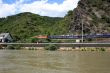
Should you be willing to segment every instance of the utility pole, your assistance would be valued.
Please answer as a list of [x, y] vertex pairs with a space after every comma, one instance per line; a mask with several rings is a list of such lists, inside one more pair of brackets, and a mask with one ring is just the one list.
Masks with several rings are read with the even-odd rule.
[[83, 44], [84, 35], [84, 31], [83, 33], [84, 27], [83, 20], [84, 22], [83, 17], [81, 12], [78, 8], [79, 15], [81, 20], [81, 28], [82, 26], [81, 33], [81, 40]]
[[83, 19], [81, 20], [82, 28], [82, 44], [83, 42], [83, 38], [84, 40], [83, 35], [84, 37], [83, 28]]

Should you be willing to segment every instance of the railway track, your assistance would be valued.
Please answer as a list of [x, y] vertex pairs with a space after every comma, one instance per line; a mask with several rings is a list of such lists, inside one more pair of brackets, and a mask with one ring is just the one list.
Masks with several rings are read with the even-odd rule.
[[110, 47], [110, 43], [0, 43], [1, 46], [14, 45], [12, 46], [16, 45], [20, 45], [22, 47], [44, 47], [51, 44], [56, 45], [58, 45], [60, 47]]

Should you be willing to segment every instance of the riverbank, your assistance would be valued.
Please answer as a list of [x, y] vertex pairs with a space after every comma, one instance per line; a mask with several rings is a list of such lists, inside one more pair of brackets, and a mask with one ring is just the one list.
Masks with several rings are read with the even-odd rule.
[[[110, 48], [99, 48], [91, 47], [93, 48], [87, 47], [78, 48], [80, 47], [73, 48], [69, 47], [68, 48], [66, 47], [60, 47], [59, 49], [55, 50], [49, 50], [52, 51], [110, 51]], [[26, 47], [21, 49], [22, 50], [39, 50], [44, 51], [47, 50], [43, 47], [33, 48], [34, 47], [28, 48], [30, 47]]]
[[55, 50], [60, 51], [110, 51], [110, 47], [60, 47], [57, 45], [50, 45], [43, 47], [22, 47], [18, 45], [12, 46], [14, 45], [10, 45], [0, 48], [1, 49], [15, 50], [44, 50], [57, 51]]

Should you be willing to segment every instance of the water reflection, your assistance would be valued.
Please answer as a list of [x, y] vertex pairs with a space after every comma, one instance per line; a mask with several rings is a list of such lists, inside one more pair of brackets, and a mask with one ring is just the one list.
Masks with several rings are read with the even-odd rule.
[[110, 73], [110, 53], [108, 52], [82, 52], [66, 51], [36, 51], [20, 50], [19, 51], [13, 50], [15, 51], [11, 50], [0, 50], [0, 73]]

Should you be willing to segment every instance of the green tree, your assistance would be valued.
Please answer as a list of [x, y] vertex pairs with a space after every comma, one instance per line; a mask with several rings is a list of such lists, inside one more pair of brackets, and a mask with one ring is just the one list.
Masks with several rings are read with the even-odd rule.
[[31, 43], [35, 43], [38, 42], [38, 38], [32, 38]]
[[51, 44], [51, 45], [46, 46], [45, 49], [47, 50], [54, 51], [58, 49], [59, 47], [56, 45]]

